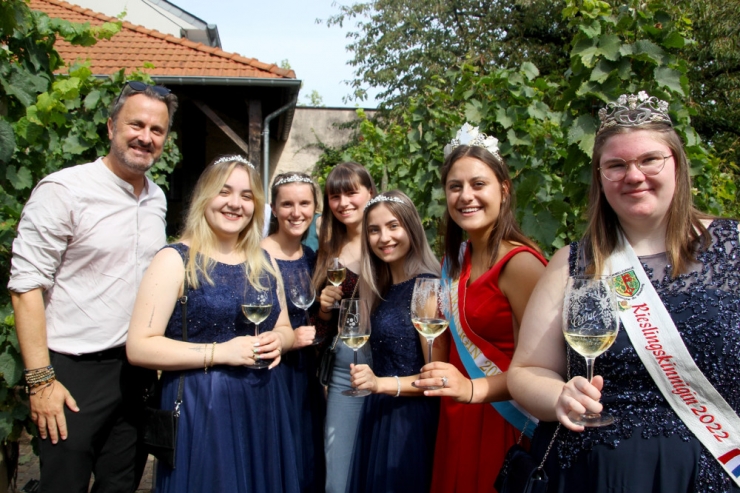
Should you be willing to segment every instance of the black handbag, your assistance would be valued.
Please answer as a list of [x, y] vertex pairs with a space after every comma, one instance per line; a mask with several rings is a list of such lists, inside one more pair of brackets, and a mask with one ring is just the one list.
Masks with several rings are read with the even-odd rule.
[[[161, 462], [174, 469], [175, 465], [178, 425], [184, 385], [184, 375], [182, 372], [179, 377], [178, 392], [173, 411], [160, 409], [161, 395], [161, 377], [155, 381], [153, 389], [145, 395], [145, 405], [143, 417], [143, 442], [148, 452]], [[182, 306], [182, 340], [187, 342], [187, 300], [188, 284], [186, 275], [184, 283], [183, 296], [179, 300]]]
[[501, 469], [494, 484], [494, 486], [499, 493], [545, 493], [547, 490], [548, 478], [546, 473], [543, 468], [547, 454], [545, 456], [539, 464], [535, 460], [530, 453], [523, 448], [517, 443], [511, 447], [508, 451]]
[[318, 381], [324, 386], [328, 386], [331, 379], [331, 375], [336, 355], [335, 348], [339, 337], [338, 335], [334, 337], [331, 345], [322, 352], [317, 371]]

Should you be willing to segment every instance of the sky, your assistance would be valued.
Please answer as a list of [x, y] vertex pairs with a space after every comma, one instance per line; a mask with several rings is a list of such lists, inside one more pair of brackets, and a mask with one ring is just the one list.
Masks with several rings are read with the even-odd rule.
[[[353, 101], [345, 103], [341, 99], [351, 93], [350, 87], [342, 81], [353, 79], [353, 68], [347, 63], [352, 54], [345, 49], [348, 41], [345, 37], [347, 29], [336, 26], [328, 28], [325, 23], [317, 24], [316, 19], [326, 19], [339, 11], [331, 0], [168, 0], [173, 4], [208, 23], [217, 25], [221, 41], [222, 49], [265, 62], [278, 64], [287, 59], [297, 78], [303, 81], [298, 103], [303, 106], [308, 103], [307, 95], [316, 89], [323, 100], [323, 105], [329, 107], [356, 107], [374, 108], [377, 104], [373, 98], [360, 103]], [[345, 0], [346, 5], [352, 0]]]

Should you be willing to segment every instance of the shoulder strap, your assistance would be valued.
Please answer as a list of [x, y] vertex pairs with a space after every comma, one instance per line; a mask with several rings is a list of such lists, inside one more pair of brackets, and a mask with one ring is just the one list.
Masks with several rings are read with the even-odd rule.
[[[182, 307], [181, 309], [182, 317], [182, 339], [185, 343], [188, 341], [187, 330], [187, 306], [189, 285], [187, 275], [187, 271], [184, 276], [183, 291], [183, 295], [179, 300]], [[181, 371], [178, 386], [178, 391], [177, 398], [175, 402], [175, 415], [179, 417], [179, 411], [182, 400], [184, 388], [184, 372]]]

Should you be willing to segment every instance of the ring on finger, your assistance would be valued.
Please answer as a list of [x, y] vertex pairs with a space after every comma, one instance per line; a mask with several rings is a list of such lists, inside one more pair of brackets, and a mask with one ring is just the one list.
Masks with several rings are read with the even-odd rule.
[[448, 378], [446, 376], [442, 376], [444, 377], [441, 377], [442, 383], [442, 388], [447, 387], [448, 382]]

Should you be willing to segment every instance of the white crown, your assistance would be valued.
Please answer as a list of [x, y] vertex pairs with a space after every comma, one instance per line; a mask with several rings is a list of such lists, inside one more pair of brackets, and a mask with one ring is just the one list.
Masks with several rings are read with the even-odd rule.
[[615, 126], [638, 126], [649, 123], [666, 123], [672, 126], [671, 120], [668, 114], [669, 103], [653, 96], [649, 96], [645, 91], [641, 91], [637, 94], [622, 94], [616, 101], [608, 103], [606, 107], [599, 110], [599, 116], [601, 123], [597, 134], [608, 128]]
[[232, 155], [224, 156], [216, 160], [213, 165], [215, 165], [226, 162], [232, 162], [236, 161], [244, 164], [256, 171], [255, 166], [245, 158], [243, 156], [234, 154], [236, 155]]
[[278, 181], [273, 184], [273, 187], [275, 187], [290, 183], [294, 183], [298, 182], [312, 184], [314, 183], [312, 179], [308, 178], [308, 177], [297, 174], [293, 174], [282, 178]]
[[458, 131], [455, 138], [448, 144], [444, 147], [444, 156], [446, 157], [457, 147], [461, 145], [475, 146], [484, 148], [500, 160], [501, 158], [499, 152], [498, 141], [495, 137], [489, 136], [480, 132], [478, 127], [474, 127], [466, 122]]
[[393, 202], [405, 205], [406, 203], [405, 201], [397, 197], [393, 196], [387, 196], [383, 194], [380, 194], [368, 201], [365, 206], [364, 210], [367, 210], [371, 206], [377, 203], [384, 202]]

